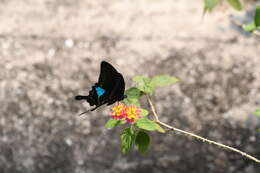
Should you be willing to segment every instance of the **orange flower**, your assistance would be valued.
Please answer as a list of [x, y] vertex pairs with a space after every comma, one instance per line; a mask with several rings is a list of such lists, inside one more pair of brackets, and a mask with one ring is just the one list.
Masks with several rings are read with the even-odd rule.
[[134, 123], [140, 116], [139, 117], [140, 110], [135, 106], [127, 106], [125, 109], [125, 118], [128, 123]]
[[112, 108], [112, 118], [115, 119], [123, 119], [124, 118], [125, 106], [124, 104], [119, 104], [115, 106]]
[[123, 104], [121, 104], [114, 106], [112, 109], [112, 117], [113, 119], [117, 119], [124, 120], [129, 123], [133, 123], [140, 117], [139, 115], [140, 111], [141, 110], [136, 107], [137, 106], [130, 105], [132, 106], [127, 106]]

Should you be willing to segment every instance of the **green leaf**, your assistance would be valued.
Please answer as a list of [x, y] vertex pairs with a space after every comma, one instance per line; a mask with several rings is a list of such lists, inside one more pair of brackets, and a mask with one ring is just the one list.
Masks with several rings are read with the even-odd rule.
[[253, 22], [250, 24], [242, 26], [243, 30], [249, 32], [251, 32], [255, 30], [256, 28], [255, 23]]
[[260, 128], [256, 131], [259, 133], [260, 133]]
[[165, 129], [163, 129], [156, 123], [146, 118], [140, 118], [142, 119], [138, 119], [135, 124], [136, 124], [137, 127], [145, 130], [152, 131], [158, 131], [162, 133], [166, 132], [163, 130]]
[[151, 81], [151, 86], [156, 87], [162, 86], [166, 86], [177, 82], [178, 80], [177, 78], [167, 75], [159, 75], [154, 77], [153, 77]]
[[136, 97], [139, 96], [139, 98], [142, 94], [142, 92], [147, 94], [151, 94], [155, 92], [155, 88], [157, 87], [169, 85], [177, 82], [178, 80], [177, 78], [167, 75], [159, 75], [152, 78], [147, 77], [143, 76], [137, 76], [132, 79], [139, 84], [138, 85], [135, 89], [132, 89], [132, 92], [135, 92], [135, 96], [134, 94], [132, 95]]
[[137, 88], [143, 92], [149, 94], [151, 94], [155, 92], [155, 88], [153, 87], [149, 84], [142, 84], [144, 85], [139, 85]]
[[112, 128], [120, 124], [121, 124], [121, 120], [110, 119], [105, 125], [106, 128]]
[[151, 78], [143, 76], [137, 76], [133, 78], [133, 81], [137, 83], [138, 84], [137, 88], [141, 91], [148, 94], [152, 94], [155, 90], [155, 88], [150, 85], [151, 81]]
[[149, 111], [145, 109], [141, 108], [140, 107], [141, 112], [140, 113], [141, 116], [147, 116], [149, 113]]
[[219, 0], [204, 0], [204, 12], [208, 11], [212, 11], [213, 8], [218, 4]]
[[142, 95], [142, 91], [135, 87], [131, 87], [133, 88], [130, 88], [125, 91], [125, 95], [127, 95], [127, 98], [134, 98], [139, 99]]
[[156, 123], [156, 129], [158, 132], [165, 133], [165, 131], [160, 125]]
[[258, 109], [254, 112], [253, 111], [253, 115], [258, 116], [260, 117], [260, 108]]
[[143, 154], [145, 154], [149, 146], [150, 140], [150, 138], [148, 134], [144, 131], [139, 131], [136, 137], [135, 142], [136, 145], [140, 153], [141, 152]]
[[133, 79], [134, 82], [143, 84], [144, 83], [149, 83], [151, 80], [151, 78], [143, 76], [135, 76]]
[[260, 27], [260, 6], [257, 6], [256, 8], [254, 22], [256, 27]]
[[260, 28], [260, 6], [257, 6], [256, 8], [254, 20], [253, 22], [247, 25], [245, 25], [242, 27], [245, 31], [249, 32], [253, 32], [255, 30]]
[[145, 118], [140, 118], [142, 119], [138, 119], [136, 122], [136, 126], [142, 129], [148, 130], [151, 131], [155, 131], [156, 129], [155, 124], [157, 124], [152, 121]]
[[139, 99], [133, 98], [126, 98], [123, 100], [124, 104], [129, 105], [134, 105], [138, 107], [140, 107], [140, 104]]
[[132, 146], [135, 140], [135, 135], [133, 131], [132, 132], [131, 128], [125, 128], [122, 133], [120, 137], [121, 141], [121, 152], [124, 154], [128, 153]]
[[240, 0], [227, 0], [227, 1], [234, 9], [239, 11], [242, 10], [242, 6], [240, 2]]

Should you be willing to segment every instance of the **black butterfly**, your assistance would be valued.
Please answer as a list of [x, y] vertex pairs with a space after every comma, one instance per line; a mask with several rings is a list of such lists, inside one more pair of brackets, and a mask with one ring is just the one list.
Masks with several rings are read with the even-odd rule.
[[[90, 95], [86, 96], [79, 95], [74, 98], [77, 100], [85, 100], [91, 105], [89, 106], [94, 106], [95, 104], [95, 107], [89, 110], [89, 111], [93, 111], [102, 105], [106, 104], [110, 105], [116, 102], [116, 101], [120, 101], [124, 99], [126, 96], [124, 95], [125, 85], [124, 79], [122, 75], [123, 74], [118, 73], [117, 71], [112, 65], [105, 61], [101, 61], [101, 71], [99, 76], [98, 83], [95, 83], [91, 90], [90, 89], [89, 94]], [[87, 111], [80, 114], [81, 115], [87, 112], [89, 112]]]

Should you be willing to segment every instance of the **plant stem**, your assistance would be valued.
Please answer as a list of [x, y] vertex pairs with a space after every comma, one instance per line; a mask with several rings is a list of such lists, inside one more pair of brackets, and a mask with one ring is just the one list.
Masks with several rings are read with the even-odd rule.
[[155, 122], [156, 122], [161, 125], [173, 131], [175, 131], [185, 135], [190, 136], [207, 143], [212, 144], [224, 149], [238, 153], [243, 156], [249, 159], [254, 161], [259, 164], [260, 164], [260, 160], [244, 152], [233, 147], [228, 146], [212, 140], [210, 140], [206, 138], [200, 136], [193, 133], [188, 132], [174, 127], [165, 123], [161, 122], [159, 119], [159, 117], [155, 110], [155, 106], [153, 104], [150, 96], [147, 96], [147, 99], [152, 111], [155, 118]]

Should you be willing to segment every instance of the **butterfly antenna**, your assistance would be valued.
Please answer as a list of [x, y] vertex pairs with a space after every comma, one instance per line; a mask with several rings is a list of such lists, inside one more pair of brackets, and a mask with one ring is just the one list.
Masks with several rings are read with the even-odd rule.
[[79, 116], [81, 116], [86, 113], [92, 110], [88, 110], [84, 112], [79, 114]]
[[80, 116], [90, 111], [93, 111], [102, 105], [99, 105], [95, 107], [80, 114], [78, 115]]

